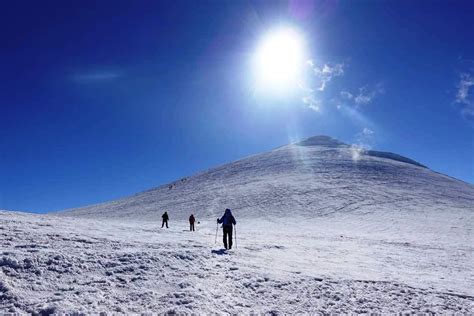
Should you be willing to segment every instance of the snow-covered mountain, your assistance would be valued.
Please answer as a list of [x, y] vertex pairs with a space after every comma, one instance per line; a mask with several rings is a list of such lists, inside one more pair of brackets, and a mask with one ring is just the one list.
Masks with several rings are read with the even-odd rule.
[[241, 217], [263, 217], [300, 216], [309, 218], [339, 212], [347, 213], [356, 212], [374, 212], [387, 209], [391, 212], [415, 210], [431, 210], [462, 209], [474, 206], [474, 186], [435, 172], [408, 158], [391, 153], [362, 150], [326, 136], [316, 136], [297, 143], [287, 145], [268, 152], [248, 157], [159, 187], [130, 197], [110, 202], [66, 211], [63, 215], [103, 218], [158, 219], [164, 211], [168, 211], [173, 219], [184, 219], [192, 212], [201, 217], [214, 216], [228, 206]]
[[[98, 314], [102, 312], [170, 314], [290, 314], [373, 313], [474, 314], [474, 186], [432, 171], [419, 163], [396, 154], [361, 150], [325, 136], [318, 136], [215, 168], [121, 200], [45, 215], [0, 211], [0, 313], [63, 314]], [[227, 251], [222, 249], [221, 233], [215, 218], [227, 207], [232, 208], [237, 219], [234, 234], [234, 249]], [[160, 216], [165, 209], [170, 215], [170, 229], [160, 228]], [[192, 211], [199, 221], [196, 232], [190, 232], [187, 218]]]

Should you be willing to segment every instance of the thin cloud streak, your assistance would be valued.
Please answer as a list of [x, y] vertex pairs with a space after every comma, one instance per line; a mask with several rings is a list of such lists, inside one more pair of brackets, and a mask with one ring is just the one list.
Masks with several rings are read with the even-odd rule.
[[310, 60], [309, 59], [308, 64], [311, 68], [317, 80], [317, 91], [324, 91], [328, 83], [335, 78], [339, 77], [344, 75], [344, 71], [345, 65], [342, 63], [326, 63], [320, 66], [315, 65], [314, 61]]
[[320, 112], [322, 103], [321, 102], [320, 100], [317, 100], [311, 95], [307, 96], [305, 96], [302, 98], [302, 102], [310, 108], [316, 112]]
[[344, 90], [340, 92], [340, 99], [336, 98], [335, 101], [339, 109], [341, 103], [346, 103], [350, 105], [358, 107], [361, 106], [365, 106], [373, 102], [374, 99], [385, 92], [383, 85], [379, 83], [371, 90], [368, 85], [363, 86], [358, 89], [359, 90], [357, 94], [352, 93]]
[[461, 104], [461, 114], [466, 120], [474, 122], [474, 101], [472, 95], [471, 89], [474, 85], [474, 77], [472, 73], [467, 73], [465, 72], [460, 75], [459, 81], [457, 85], [457, 90], [455, 98], [455, 103]]
[[362, 105], [366, 105], [372, 103], [373, 100], [379, 95], [383, 94], [384, 90], [381, 84], [377, 84], [375, 88], [374, 89], [370, 89], [366, 86], [359, 88], [359, 93], [354, 99], [355, 104], [359, 106]]
[[456, 96], [456, 102], [459, 103], [467, 104], [468, 105], [472, 103], [472, 102], [469, 98], [469, 94], [471, 86], [474, 86], [474, 77], [470, 74], [466, 73], [462, 73], [460, 77], [460, 80], [458, 84], [458, 90]]
[[375, 132], [369, 128], [368, 127], [364, 127], [362, 131], [356, 134], [355, 138], [355, 142], [351, 147], [351, 152], [352, 158], [354, 161], [358, 161], [363, 153], [367, 151], [372, 149], [375, 143]]
[[348, 91], [344, 90], [339, 93], [339, 97], [332, 99], [338, 109], [344, 104], [352, 106], [357, 108], [359, 107], [366, 106], [373, 102], [375, 98], [385, 93], [385, 89], [381, 83], [377, 83], [374, 88], [370, 89], [368, 85], [359, 88], [358, 93], [352, 93]]
[[323, 63], [318, 65], [312, 60], [308, 60], [306, 65], [310, 68], [311, 72], [309, 79], [307, 78], [306, 82], [300, 84], [299, 86], [302, 93], [301, 102], [310, 109], [316, 112], [320, 112], [322, 108], [322, 101], [321, 96], [325, 91], [328, 84], [330, 82], [335, 78], [343, 76], [345, 65], [342, 63]]
[[[345, 75], [346, 63], [335, 63], [331, 62], [316, 64], [314, 60], [308, 60], [307, 65], [311, 71], [311, 76], [298, 85], [302, 94], [301, 100], [304, 105], [316, 112], [321, 112], [323, 105], [323, 101], [328, 99], [326, 94], [331, 91], [326, 89], [329, 83], [334, 80]], [[373, 86], [365, 85], [359, 88], [356, 93], [345, 90], [340, 91], [336, 96], [329, 99], [331, 103], [335, 104], [337, 109], [341, 109], [343, 105], [350, 106], [356, 108], [366, 106], [372, 103], [377, 97], [385, 92], [383, 85], [379, 83]]]
[[92, 72], [90, 73], [77, 74], [72, 77], [75, 81], [84, 82], [93, 82], [110, 81], [122, 77], [122, 73], [116, 72]]

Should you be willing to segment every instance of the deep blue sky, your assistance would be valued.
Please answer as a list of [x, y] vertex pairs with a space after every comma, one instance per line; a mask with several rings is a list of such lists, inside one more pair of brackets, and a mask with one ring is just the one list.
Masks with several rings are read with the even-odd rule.
[[[344, 141], [398, 153], [416, 160], [439, 172], [474, 183], [474, 1], [468, 1], [222, 1], [82, 1], [3, 1], [0, 8], [0, 209], [42, 212], [80, 206], [113, 199], [138, 192], [250, 154], [266, 151], [300, 138], [321, 134], [329, 135]], [[281, 96], [255, 93], [251, 60], [264, 33], [287, 24], [303, 35], [314, 68], [305, 79], [319, 110], [302, 103], [303, 90]], [[323, 78], [314, 73], [325, 65], [332, 73], [323, 92], [316, 89]]]

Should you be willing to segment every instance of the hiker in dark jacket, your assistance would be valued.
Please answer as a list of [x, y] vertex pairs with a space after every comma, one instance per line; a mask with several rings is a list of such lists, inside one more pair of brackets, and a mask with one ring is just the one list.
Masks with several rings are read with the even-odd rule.
[[189, 218], [190, 227], [190, 231], [195, 231], [195, 225], [194, 227], [195, 219], [195, 218], [193, 214], [191, 214], [191, 216]]
[[231, 210], [230, 209], [226, 209], [224, 215], [219, 219], [218, 217], [217, 222], [218, 223], [222, 223], [223, 231], [223, 241], [225, 249], [231, 249], [232, 247], [232, 243], [233, 225], [236, 225], [236, 221], [232, 214]]
[[167, 213], [166, 211], [162, 216], [162, 229], [166, 223], [166, 228], [168, 228], [168, 223], [169, 217]]

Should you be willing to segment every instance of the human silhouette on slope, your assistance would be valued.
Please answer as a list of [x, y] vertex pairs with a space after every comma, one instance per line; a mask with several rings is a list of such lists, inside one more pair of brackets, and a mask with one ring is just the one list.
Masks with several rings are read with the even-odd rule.
[[226, 209], [224, 215], [219, 219], [218, 217], [217, 222], [218, 223], [222, 223], [223, 233], [223, 241], [225, 249], [232, 249], [232, 245], [233, 225], [236, 225], [236, 221], [230, 209]]
[[166, 228], [170, 228], [168, 226], [169, 217], [166, 211], [165, 211], [163, 215], [162, 216], [162, 229], [166, 223]]
[[196, 220], [195, 219], [194, 215], [192, 213], [191, 216], [189, 218], [190, 227], [190, 231], [195, 231], [195, 225], [194, 225]]

